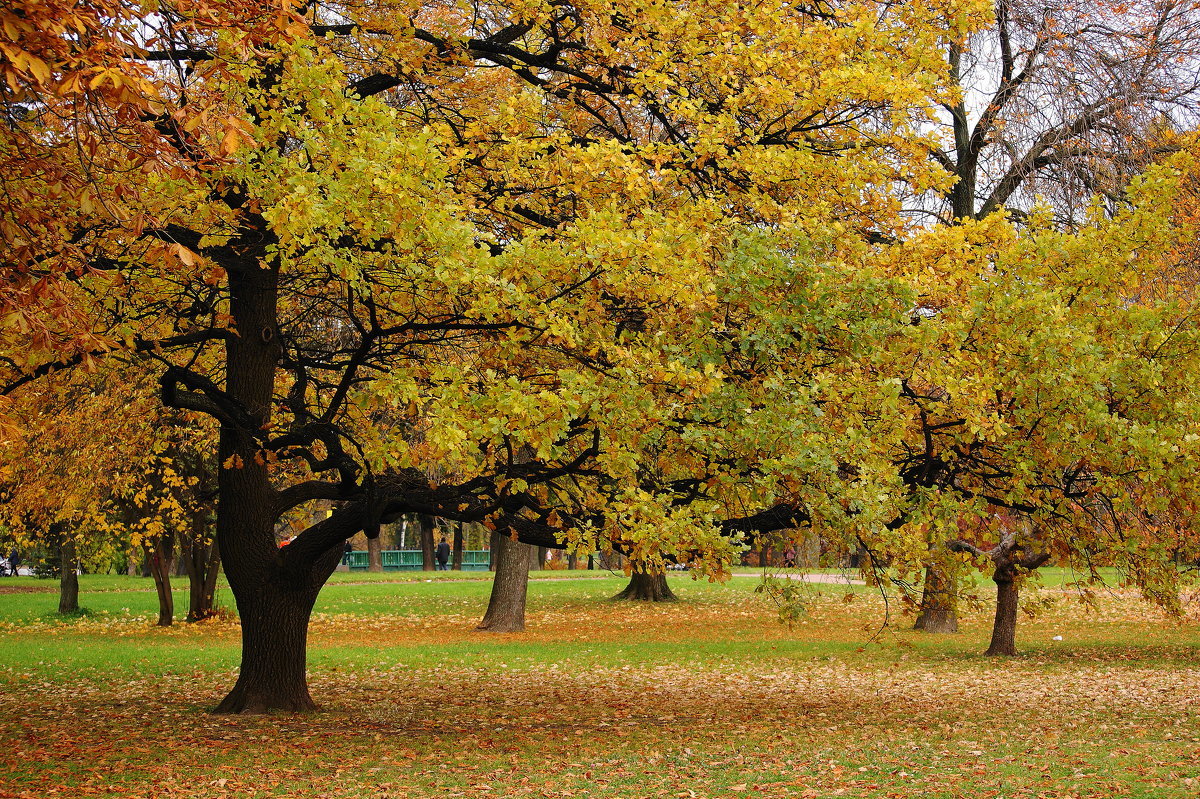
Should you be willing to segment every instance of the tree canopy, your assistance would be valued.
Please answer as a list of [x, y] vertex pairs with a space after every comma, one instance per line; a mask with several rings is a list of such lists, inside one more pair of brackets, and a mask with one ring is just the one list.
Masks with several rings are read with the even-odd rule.
[[[89, 21], [44, 22], [29, 8], [5, 31], [10, 117], [4, 152], [28, 159], [18, 183], [38, 203], [0, 207], [13, 230], [32, 212], [43, 232], [7, 238], [14, 264], [5, 323], [8, 393], [29, 391], [40, 377], [120, 351], [156, 367], [164, 404], [205, 418], [219, 430], [217, 538], [243, 624], [243, 670], [222, 711], [311, 708], [302, 658], [308, 614], [347, 537], [412, 512], [483, 523], [540, 546], [614, 547], [651, 571], [673, 558], [717, 578], [747, 537], [801, 525], [857, 542], [901, 570], [953, 536], [930, 534], [976, 520], [979, 540], [999, 524], [1028, 525], [1037, 546], [1066, 553], [1108, 536], [1148, 563], [1165, 550], [1153, 515], [1187, 500], [1196, 403], [1188, 382], [1194, 333], [1186, 303], [1134, 301], [1148, 262], [1177, 242], [1179, 221], [1162, 208], [1193, 168], [1185, 152], [1141, 179], [1118, 214], [1098, 213], [1066, 232], [1034, 207], [1020, 227], [998, 213], [951, 228], [913, 228], [905, 196], [951, 190], [961, 178], [928, 156], [936, 146], [935, 109], [963, 99], [945, 54], [989, 20], [985, 3], [622, 3], [394, 3], [247, 7], [237, 3], [162, 3], [150, 8], [87, 6], [112, 65], [82, 47]], [[273, 532], [279, 518], [319, 500], [335, 509], [280, 550]], [[141, 424], [130, 408], [112, 424]]]

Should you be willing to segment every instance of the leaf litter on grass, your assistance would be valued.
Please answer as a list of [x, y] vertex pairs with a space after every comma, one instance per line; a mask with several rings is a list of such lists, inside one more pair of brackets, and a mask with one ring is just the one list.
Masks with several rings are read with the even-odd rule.
[[[949, 658], [918, 635], [898, 634], [860, 652], [829, 649], [829, 654], [772, 654], [769, 643], [803, 639], [814, 644], [860, 640], [879, 608], [870, 603], [814, 602], [809, 624], [788, 630], [754, 599], [725, 602], [619, 606], [582, 601], [531, 612], [529, 635], [492, 637], [470, 631], [475, 619], [458, 611], [417, 617], [330, 615], [314, 622], [312, 690], [327, 712], [314, 716], [222, 717], [206, 714], [235, 679], [227, 668], [50, 679], [44, 668], [0, 669], [0, 797], [88, 796], [535, 797], [976, 797], [1194, 797], [1200, 784], [1200, 668], [1179, 660], [1146, 659], [1121, 636], [1147, 637], [1179, 649], [1195, 640], [1190, 628], [1169, 627], [1126, 600], [1091, 617], [1075, 603], [1060, 603], [1023, 631], [1027, 637], [1060, 628], [1079, 641], [1111, 627], [1122, 634], [1109, 643], [1130, 656], [1091, 661], [1059, 656], [1062, 646], [1010, 661], [976, 657], [987, 620], [969, 619]], [[666, 642], [748, 642], [763, 652], [733, 647], [719, 661], [699, 662], [670, 647], [639, 658], [638, 649]], [[396, 646], [458, 648], [457, 654], [414, 664], [396, 656]], [[518, 664], [462, 656], [517, 643], [532, 653]], [[236, 624], [169, 632], [175, 638], [236, 635]], [[350, 645], [383, 647], [372, 661], [338, 659]], [[630, 655], [626, 664], [592, 655], [614, 647]], [[71, 640], [74, 626], [28, 632]], [[593, 653], [555, 648], [565, 643], [585, 643]], [[144, 626], [139, 635], [157, 640], [161, 632]], [[95, 635], [95, 618], [75, 625]], [[895, 646], [912, 636], [917, 646]]]

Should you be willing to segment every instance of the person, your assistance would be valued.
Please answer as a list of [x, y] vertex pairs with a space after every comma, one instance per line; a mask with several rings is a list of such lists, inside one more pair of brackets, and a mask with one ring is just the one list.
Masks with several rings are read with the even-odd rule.
[[436, 550], [437, 570], [442, 571], [449, 570], [448, 564], [450, 556], [450, 547], [443, 535], [437, 546]]
[[17, 548], [13, 548], [10, 552], [7, 559], [8, 563], [9, 574], [12, 576], [18, 576], [19, 574], [18, 568], [21, 561]]
[[352, 543], [348, 539], [344, 545], [342, 562], [345, 566], [350, 564], [351, 554], [354, 550]]

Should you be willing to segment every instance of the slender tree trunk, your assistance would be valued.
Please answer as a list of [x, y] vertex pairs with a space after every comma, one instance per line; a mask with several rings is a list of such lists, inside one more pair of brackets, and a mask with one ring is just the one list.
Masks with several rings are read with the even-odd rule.
[[421, 541], [423, 557], [422, 565], [423, 571], [435, 571], [435, 522], [434, 517], [422, 514], [418, 516], [421, 533]]
[[1015, 641], [1018, 607], [1019, 591], [1012, 568], [998, 568], [993, 578], [997, 588], [997, 597], [991, 642], [985, 654], [989, 656], [1013, 656], [1017, 654]]
[[157, 625], [167, 627], [172, 625], [174, 616], [173, 596], [170, 583], [174, 548], [174, 537], [167, 533], [152, 542], [148, 542], [145, 546], [155, 584], [159, 607]]
[[195, 607], [194, 614], [197, 620], [215, 615], [217, 610], [216, 603], [216, 593], [217, 583], [221, 568], [221, 560], [220, 551], [215, 539], [211, 544], [208, 551], [208, 563], [204, 576], [199, 604]]
[[678, 600], [671, 590], [664, 573], [652, 574], [636, 570], [632, 573], [630, 582], [624, 590], [611, 598], [615, 601], [624, 600], [631, 600], [657, 602], [672, 602]]
[[77, 563], [76, 544], [74, 538], [64, 526], [60, 527], [59, 536], [60, 562], [61, 573], [60, 578], [60, 592], [58, 612], [65, 615], [79, 612], [79, 585], [77, 571]]
[[572, 571], [577, 569], [578, 562], [578, 558], [575, 552], [572, 551], [567, 554], [567, 568]]
[[502, 536], [500, 531], [496, 530], [492, 530], [490, 534], [489, 547], [489, 571], [495, 572], [497, 568], [499, 549], [499, 540]]
[[188, 552], [189, 606], [186, 621], [193, 622], [203, 620], [215, 614], [215, 593], [220, 564], [220, 552], [215, 539], [209, 539], [207, 529], [208, 513], [194, 514], [189, 533], [189, 542], [183, 549]]
[[536, 548], [511, 539], [507, 534], [501, 534], [497, 538], [492, 551], [496, 574], [494, 579], [488, 607], [484, 617], [477, 629], [492, 632], [519, 632], [525, 630], [525, 612], [529, 569], [531, 561], [529, 550], [536, 552]]
[[927, 565], [920, 612], [914, 625], [914, 629], [932, 633], [954, 633], [958, 631], [956, 607], [956, 586], [952, 575], [948, 574], [942, 566], [932, 562]]
[[368, 572], [372, 572], [379, 573], [383, 572], [382, 555], [382, 545], [381, 536], [367, 537], [368, 555]]
[[464, 536], [463, 533], [463, 522], [457, 522], [454, 528], [452, 550], [452, 570], [461, 571], [463, 567]]
[[194, 554], [194, 549], [189, 540], [181, 537], [178, 556], [175, 561], [175, 577], [182, 577], [190, 576], [194, 572], [194, 567], [192, 562]]

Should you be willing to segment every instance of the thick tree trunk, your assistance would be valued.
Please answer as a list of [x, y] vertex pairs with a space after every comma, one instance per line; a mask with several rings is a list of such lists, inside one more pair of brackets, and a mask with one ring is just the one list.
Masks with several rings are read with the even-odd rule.
[[989, 656], [1013, 656], [1017, 654], [1015, 638], [1018, 608], [1019, 590], [1011, 569], [998, 569], [993, 578], [997, 587], [996, 607], [991, 642], [985, 654]]
[[651, 574], [635, 570], [632, 574], [630, 582], [624, 590], [611, 598], [615, 601], [624, 600], [631, 600], [657, 602], [670, 602], [677, 601], [677, 597], [673, 593], [668, 585], [665, 573]]
[[484, 617], [477, 629], [490, 632], [519, 632], [525, 630], [525, 612], [529, 569], [531, 560], [529, 550], [536, 552], [536, 548], [511, 539], [508, 535], [502, 534], [496, 538], [492, 551], [495, 575], [488, 607]]
[[214, 711], [218, 713], [261, 713], [273, 710], [300, 712], [318, 709], [309, 692], [306, 679], [306, 652], [308, 624], [317, 591], [284, 591], [273, 585], [267, 584], [259, 587], [252, 598], [239, 599], [238, 605], [242, 628], [242, 659], [238, 679], [233, 689]]
[[463, 567], [464, 536], [463, 533], [463, 522], [458, 522], [454, 529], [452, 549], [452, 570], [461, 571]]
[[383, 572], [382, 555], [382, 542], [380, 536], [367, 537], [368, 555], [368, 572], [372, 572], [379, 573]]
[[954, 579], [939, 564], [931, 563], [927, 565], [920, 612], [914, 625], [914, 629], [930, 633], [956, 633], [958, 629], [956, 606], [956, 587]]
[[159, 607], [157, 625], [167, 627], [172, 625], [174, 616], [173, 596], [170, 582], [173, 560], [174, 540], [172, 535], [164, 534], [154, 541], [146, 543], [145, 547], [155, 584]]
[[64, 615], [76, 613], [80, 610], [78, 601], [79, 591], [79, 585], [77, 571], [77, 563], [76, 544], [74, 538], [67, 531], [63, 530], [59, 534], [60, 566], [61, 570], [60, 579], [60, 592], [58, 613]]
[[572, 551], [567, 554], [567, 566], [568, 570], [576, 570], [578, 563], [578, 558], [575, 552]]
[[422, 565], [423, 571], [435, 571], [435, 522], [432, 516], [422, 514], [418, 516], [419, 524], [421, 529]]

